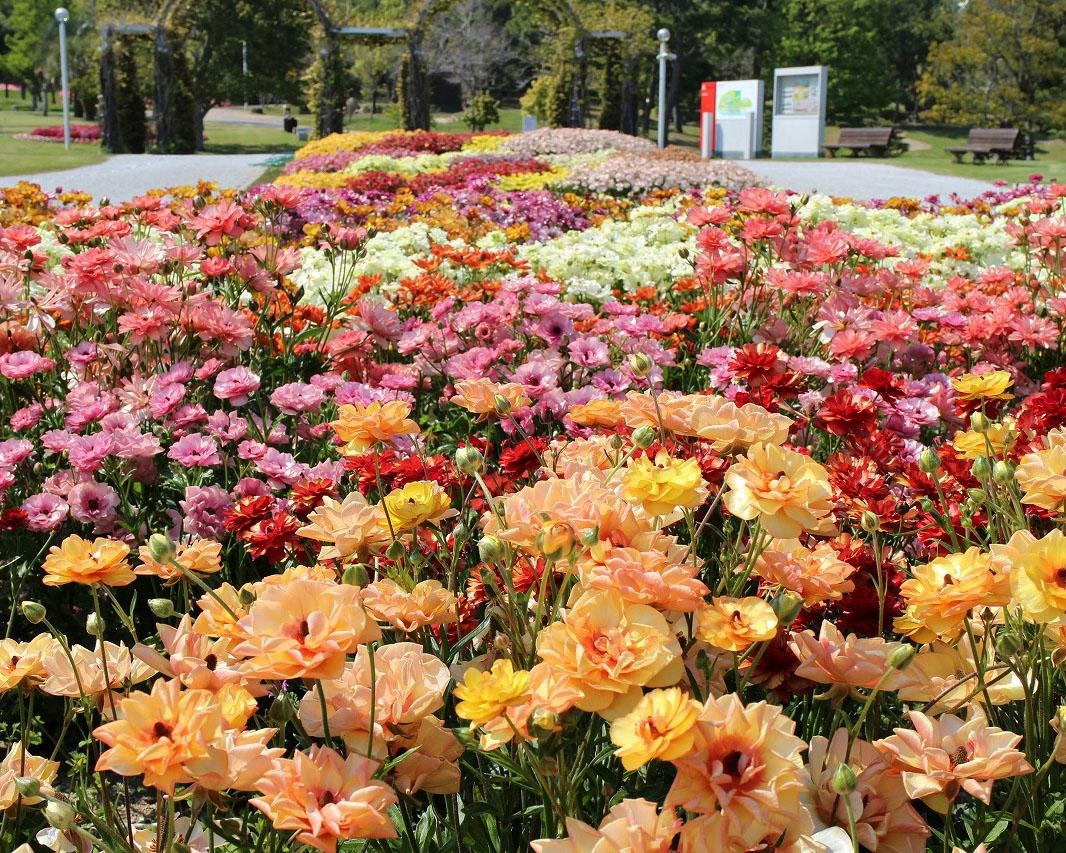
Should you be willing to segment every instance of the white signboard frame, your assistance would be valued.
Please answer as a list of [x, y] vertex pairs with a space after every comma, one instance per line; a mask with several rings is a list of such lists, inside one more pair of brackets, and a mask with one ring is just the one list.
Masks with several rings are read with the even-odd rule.
[[738, 159], [752, 159], [762, 150], [763, 113], [765, 98], [765, 87], [762, 80], [717, 81], [715, 95], [715, 156]]
[[775, 69], [772, 128], [772, 157], [820, 157], [824, 146], [828, 66], [804, 66]]

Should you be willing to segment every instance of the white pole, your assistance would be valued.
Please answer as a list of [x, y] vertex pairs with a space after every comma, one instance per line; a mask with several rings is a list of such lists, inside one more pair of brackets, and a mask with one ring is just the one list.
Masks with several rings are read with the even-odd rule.
[[248, 72], [248, 61], [247, 42], [242, 39], [242, 70], [244, 94], [244, 107], [246, 111], [248, 108], [248, 86], [247, 82]]
[[667, 62], [671, 57], [666, 47], [671, 35], [669, 29], [663, 28], [657, 31], [657, 37], [660, 43], [658, 56], [659, 64], [658, 121], [658, 136], [657, 143], [660, 149], [666, 148], [667, 130], [667, 107], [666, 103], [667, 79]]
[[61, 68], [61, 83], [63, 103], [64, 143], [67, 150], [71, 148], [71, 132], [70, 125], [68, 63], [66, 39], [66, 23], [69, 19], [69, 11], [63, 7], [58, 7], [55, 12], [55, 18], [59, 25], [60, 54]]

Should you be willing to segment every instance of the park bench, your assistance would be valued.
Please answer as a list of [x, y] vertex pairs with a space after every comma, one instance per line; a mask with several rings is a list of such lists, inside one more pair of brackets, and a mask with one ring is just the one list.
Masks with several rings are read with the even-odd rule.
[[974, 163], [982, 163], [991, 156], [995, 156], [1000, 164], [1012, 158], [1019, 159], [1025, 158], [1026, 154], [1018, 128], [973, 128], [969, 132], [965, 146], [945, 149], [954, 156], [956, 162], [961, 163], [964, 155], [970, 152]]
[[887, 127], [855, 128], [841, 128], [837, 142], [824, 145], [830, 156], [834, 157], [837, 149], [849, 148], [852, 156], [857, 156], [862, 150], [878, 157], [887, 156], [893, 145], [894, 128]]

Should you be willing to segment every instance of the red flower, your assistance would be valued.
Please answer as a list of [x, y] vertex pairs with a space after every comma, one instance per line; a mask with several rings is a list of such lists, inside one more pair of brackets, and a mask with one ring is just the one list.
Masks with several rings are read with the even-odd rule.
[[224, 519], [224, 526], [226, 530], [235, 533], [239, 537], [261, 520], [269, 516], [273, 509], [275, 501], [271, 496], [253, 496], [239, 499], [226, 512]]
[[284, 512], [278, 512], [273, 517], [258, 522], [249, 530], [244, 538], [249, 547], [249, 553], [255, 558], [264, 557], [269, 563], [277, 563], [285, 559], [288, 547], [297, 543], [296, 532], [301, 526], [300, 520]]
[[501, 469], [515, 479], [528, 475], [537, 469], [540, 464], [539, 454], [547, 448], [548, 441], [543, 438], [537, 437], [530, 439], [525, 439], [512, 446], [501, 449], [499, 460]]
[[290, 497], [295, 514], [302, 519], [307, 517], [311, 511], [320, 505], [326, 496], [335, 496], [337, 492], [336, 484], [331, 480], [324, 478], [318, 478], [295, 484], [292, 488]]
[[779, 361], [780, 348], [770, 344], [759, 344], [751, 343], [737, 349], [729, 363], [729, 367], [737, 378], [744, 380], [752, 388], [756, 388], [766, 383], [771, 376], [784, 370], [783, 366]]
[[879, 410], [872, 400], [848, 390], [841, 389], [825, 400], [816, 415], [815, 424], [833, 435], [840, 436], [852, 434], [870, 434], [877, 426]]

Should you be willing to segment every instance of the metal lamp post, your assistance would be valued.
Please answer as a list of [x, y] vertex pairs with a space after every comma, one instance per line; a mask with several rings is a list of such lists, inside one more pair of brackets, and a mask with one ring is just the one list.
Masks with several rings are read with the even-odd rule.
[[64, 138], [65, 149], [69, 150], [71, 146], [71, 139], [69, 101], [69, 87], [68, 60], [66, 38], [66, 24], [69, 19], [69, 11], [64, 7], [60, 7], [55, 10], [54, 16], [59, 26], [59, 34], [61, 73], [61, 81], [63, 110]]
[[676, 59], [676, 55], [669, 52], [667, 47], [671, 34], [667, 28], [660, 28], [656, 35], [660, 45], [659, 52], [657, 56], [659, 61], [659, 87], [658, 110], [658, 147], [661, 149], [666, 147], [667, 135], [667, 62]]

